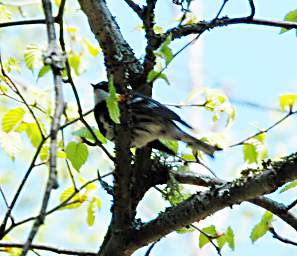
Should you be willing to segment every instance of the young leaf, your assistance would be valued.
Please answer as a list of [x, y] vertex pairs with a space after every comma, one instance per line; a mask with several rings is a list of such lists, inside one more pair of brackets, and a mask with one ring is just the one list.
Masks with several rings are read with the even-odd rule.
[[77, 76], [80, 75], [80, 71], [81, 57], [80, 55], [73, 52], [70, 52], [68, 58], [70, 66], [73, 68], [74, 72]]
[[42, 140], [42, 138], [38, 127], [36, 123], [25, 123], [25, 130], [31, 142], [34, 147], [38, 147]]
[[50, 71], [51, 69], [50, 65], [44, 65], [39, 71], [37, 78], [37, 80], [42, 77]]
[[172, 36], [173, 35], [169, 34], [163, 43], [160, 47], [159, 53], [161, 53], [161, 55], [165, 60], [166, 65], [168, 65], [172, 60], [174, 56], [173, 55], [171, 48], [170, 49], [169, 44], [170, 44], [172, 40]]
[[[213, 236], [215, 236], [217, 234], [216, 229], [214, 225], [209, 226], [202, 229], [202, 231], [208, 235]], [[201, 248], [205, 245], [210, 242], [207, 236], [205, 236], [201, 231], [199, 238], [199, 248]]]
[[69, 199], [75, 191], [75, 188], [73, 187], [69, 187], [62, 192], [60, 196], [60, 202], [63, 203], [67, 200], [68, 200], [67, 205], [60, 209], [72, 209], [80, 207], [86, 200], [87, 199], [86, 195], [82, 195], [82, 196], [78, 193], [71, 198], [70, 201]]
[[148, 75], [147, 80], [148, 82], [152, 82], [153, 81], [157, 78], [159, 79], [159, 78], [164, 80], [169, 86], [170, 84], [170, 83], [167, 77], [164, 73], [160, 73], [160, 71], [152, 70], [151, 70]]
[[231, 227], [229, 226], [227, 229], [226, 233], [225, 234], [226, 240], [229, 246], [233, 251], [235, 247], [234, 238], [234, 233]]
[[[95, 141], [92, 134], [90, 132], [86, 127], [84, 127], [77, 130], [72, 133], [72, 134], [79, 137], [83, 137], [93, 142], [95, 142]], [[99, 129], [92, 127], [91, 127], [98, 139], [102, 144], [106, 144], [107, 142], [106, 138], [105, 138], [99, 130]]]
[[225, 234], [224, 234], [220, 236], [216, 239], [219, 249], [222, 249], [226, 243], [227, 242]]
[[243, 145], [244, 159], [248, 164], [255, 163], [257, 162], [258, 157], [258, 153], [255, 145], [254, 144], [246, 143]]
[[[287, 13], [284, 19], [286, 21], [296, 22], [297, 20], [297, 9], [294, 10]], [[284, 33], [288, 31], [290, 29], [282, 28], [280, 32], [280, 33]]]
[[22, 120], [24, 116], [25, 112], [25, 111], [23, 108], [19, 107], [9, 111], [3, 116], [2, 121], [2, 130], [7, 133], [13, 130]]
[[70, 161], [73, 167], [74, 167], [78, 172], [81, 167], [86, 161], [88, 157], [88, 149], [86, 145], [85, 144], [72, 141], [73, 142], [68, 143], [68, 144], [65, 150], [67, 157]]
[[257, 225], [255, 225], [251, 233], [250, 237], [252, 241], [253, 242], [254, 242], [264, 235], [269, 229], [272, 221], [273, 219], [273, 215], [271, 212], [267, 211], [266, 211], [261, 220]]
[[293, 107], [293, 106], [297, 101], [297, 94], [284, 94], [279, 97], [280, 110], [283, 111], [284, 111], [287, 106], [290, 111]]
[[86, 47], [91, 56], [96, 57], [99, 53], [101, 49], [98, 47], [94, 47], [88, 40], [84, 38], [82, 41]]
[[170, 140], [162, 139], [161, 142], [163, 144], [173, 151], [173, 152], [177, 154], [178, 150], [178, 142], [174, 140]]
[[113, 83], [113, 79], [110, 79], [109, 84], [109, 91], [110, 95], [109, 96], [106, 100], [107, 107], [108, 109], [109, 115], [113, 122], [117, 124], [120, 124], [120, 111], [118, 103], [118, 98], [117, 96], [115, 87]]
[[280, 193], [282, 193], [297, 186], [297, 180], [295, 180], [293, 181], [288, 184], [282, 189], [281, 189]]
[[89, 204], [87, 208], [87, 223], [89, 226], [93, 226], [95, 221], [95, 212], [94, 205], [95, 207], [96, 198], [93, 198]]
[[28, 44], [26, 48], [24, 53], [24, 57], [25, 63], [28, 69], [32, 71], [33, 72], [35, 64], [38, 62], [41, 63], [42, 55], [40, 48], [35, 44]]

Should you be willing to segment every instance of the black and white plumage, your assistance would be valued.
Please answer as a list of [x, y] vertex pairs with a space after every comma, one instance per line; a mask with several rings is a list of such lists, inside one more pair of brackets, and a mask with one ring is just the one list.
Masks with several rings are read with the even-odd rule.
[[[184, 121], [174, 112], [159, 102], [139, 93], [131, 92], [131, 93], [125, 102], [129, 109], [131, 114], [131, 147], [142, 148], [140, 147], [148, 146], [172, 154], [174, 153], [161, 143], [158, 139], [180, 140], [188, 144], [193, 148], [200, 150], [211, 156], [220, 148], [208, 144], [195, 138], [184, 131], [174, 123], [177, 122], [191, 129], [193, 128]], [[106, 99], [109, 95], [108, 86], [108, 82], [104, 81], [94, 85], [94, 97], [95, 103], [94, 114], [100, 131], [106, 138], [112, 141], [114, 140], [114, 124], [109, 115], [106, 103]]]

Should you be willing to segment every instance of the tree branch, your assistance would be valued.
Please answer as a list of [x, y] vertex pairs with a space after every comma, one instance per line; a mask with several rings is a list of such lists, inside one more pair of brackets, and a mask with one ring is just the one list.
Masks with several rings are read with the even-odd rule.
[[45, 24], [45, 19], [35, 19], [33, 20], [28, 20], [16, 21], [10, 22], [0, 23], [0, 28], [9, 27], [13, 27], [23, 25], [32, 25], [41, 24]]
[[143, 12], [142, 8], [132, 0], [124, 0], [129, 6], [139, 17], [139, 18], [143, 19]]
[[286, 238], [283, 237], [278, 234], [277, 233], [273, 227], [270, 227], [269, 231], [272, 233], [273, 237], [274, 238], [275, 238], [280, 241], [284, 243], [289, 244], [296, 246], [297, 246], [297, 242], [295, 242]]
[[36, 218], [30, 232], [22, 251], [20, 256], [25, 256], [29, 250], [34, 239], [40, 227], [44, 222], [46, 215], [46, 211], [50, 197], [51, 192], [53, 188], [57, 188], [57, 167], [56, 169], [57, 161], [57, 134], [59, 130], [60, 126], [60, 121], [63, 111], [64, 107], [64, 103], [62, 85], [62, 71], [64, 67], [64, 56], [60, 52], [56, 40], [55, 23], [52, 11], [51, 0], [42, 0], [43, 9], [45, 16], [47, 29], [48, 41], [48, 51], [46, 55], [44, 60], [45, 64], [51, 65], [53, 75], [55, 91], [55, 107], [54, 114], [51, 126], [50, 137], [50, 146], [49, 175], [44, 193], [41, 207], [38, 218]]
[[92, 1], [94, 0], [79, 0], [80, 6], [88, 18], [90, 26], [103, 51], [105, 63], [107, 69], [108, 77], [113, 75], [115, 84], [123, 84], [123, 81], [128, 81], [133, 88], [137, 87], [139, 83], [139, 78], [143, 69], [141, 64], [135, 56], [131, 48], [121, 34], [119, 26], [110, 12], [104, 0]]
[[193, 34], [199, 34], [207, 30], [219, 27], [222, 27], [235, 24], [242, 24], [261, 25], [273, 27], [283, 28], [290, 29], [297, 29], [297, 22], [278, 21], [250, 18], [251, 17], [233, 18], [224, 17], [224, 18], [212, 20], [213, 21], [201, 21], [197, 23], [188, 25], [184, 25], [170, 29], [165, 33], [163, 34], [161, 44], [170, 33], [172, 34], [172, 40], [179, 39], [179, 38]]
[[280, 186], [289, 181], [297, 178], [297, 154], [293, 154], [280, 161], [274, 162], [269, 166], [261, 171], [258, 169], [260, 173], [252, 177], [243, 177], [240, 179], [225, 184], [205, 192], [199, 192], [187, 200], [176, 206], [168, 208], [155, 219], [145, 224], [135, 232], [134, 239], [131, 243], [130, 250], [134, 250], [141, 246], [152, 242], [177, 229], [203, 219], [208, 216], [224, 208], [234, 204], [237, 204], [243, 201], [251, 200], [256, 197], [263, 194], [271, 193]]
[[6, 233], [5, 229], [6, 229], [7, 222], [16, 203], [24, 186], [32, 171], [35, 166], [35, 163], [38, 156], [43, 145], [47, 138], [46, 138], [42, 140], [37, 148], [35, 153], [31, 161], [30, 165], [25, 174], [19, 186], [18, 187], [16, 192], [9, 206], [5, 215], [2, 223], [0, 227], [0, 240], [3, 238]]

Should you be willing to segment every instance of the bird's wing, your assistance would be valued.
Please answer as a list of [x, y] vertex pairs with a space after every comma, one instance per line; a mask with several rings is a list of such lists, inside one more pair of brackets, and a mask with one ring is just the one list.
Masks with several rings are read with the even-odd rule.
[[189, 124], [184, 121], [174, 112], [159, 102], [151, 98], [138, 93], [134, 93], [132, 97], [128, 102], [129, 106], [132, 111], [144, 113], [144, 114], [148, 114], [151, 116], [159, 116], [168, 120], [176, 121], [191, 129], [193, 129]]

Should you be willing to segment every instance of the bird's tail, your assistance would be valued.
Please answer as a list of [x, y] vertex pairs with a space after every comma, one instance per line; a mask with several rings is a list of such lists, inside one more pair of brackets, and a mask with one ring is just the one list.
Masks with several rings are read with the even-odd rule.
[[187, 143], [193, 148], [199, 150], [212, 157], [214, 157], [214, 152], [217, 151], [222, 150], [222, 149], [216, 146], [211, 145], [200, 140], [186, 133], [183, 133], [181, 140]]

